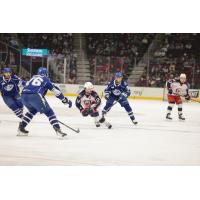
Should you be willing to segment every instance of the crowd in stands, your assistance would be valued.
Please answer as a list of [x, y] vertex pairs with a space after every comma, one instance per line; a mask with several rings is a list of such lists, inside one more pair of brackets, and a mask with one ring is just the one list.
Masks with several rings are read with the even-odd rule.
[[[75, 53], [73, 53], [73, 39], [72, 34], [68, 33], [57, 34], [55, 33], [52, 34], [48, 33], [22, 33], [18, 34], [17, 33], [13, 34], [0, 34], [0, 41], [2, 41], [15, 48], [21, 49], [24, 48], [45, 48], [49, 50], [49, 56], [56, 58], [62, 59], [67, 58], [67, 65], [70, 69], [67, 75], [68, 82], [73, 83], [77, 82], [76, 81], [77, 64], [77, 57]], [[60, 73], [64, 71], [63, 70], [58, 63], [58, 68], [60, 72]], [[57, 81], [59, 81], [59, 78], [56, 78]], [[24, 63], [27, 64], [26, 60]]]
[[15, 48], [19, 48], [20, 46], [19, 40], [17, 34], [15, 33], [9, 33], [11, 34], [7, 33], [1, 33], [0, 36], [0, 41], [4, 42], [5, 43], [14, 47]]
[[105, 83], [108, 79], [112, 78], [114, 71], [122, 71], [126, 74], [133, 69], [134, 65], [136, 65], [137, 61], [143, 56], [156, 34], [144, 34], [122, 33], [118, 34], [106, 33], [99, 34], [87, 34], [87, 52], [90, 64], [91, 69], [91, 73], [93, 74], [97, 84]]
[[155, 51], [153, 56], [150, 60], [149, 69], [146, 68], [143, 74], [139, 80], [136, 85], [138, 86], [157, 87], [164, 87], [167, 80], [171, 77], [178, 77], [182, 73], [186, 73], [188, 81], [192, 88], [196, 88], [200, 87], [199, 75], [200, 75], [199, 63], [200, 49], [199, 45], [200, 39], [200, 34], [162, 34], [162, 41], [159, 48]]
[[55, 34], [45, 33], [34, 33], [30, 34], [28, 33], [24, 34], [20, 33], [22, 34], [18, 34], [18, 38], [19, 38], [21, 42], [22, 48], [45, 48], [49, 49], [49, 54], [53, 55], [57, 55], [64, 56], [68, 55], [72, 52], [73, 48], [73, 43], [72, 34], [67, 33], [67, 34], [61, 33], [63, 34], [59, 34], [53, 33]]
[[[121, 71], [128, 77], [134, 68], [145, 54], [152, 43], [157, 38], [158, 34], [154, 34], [122, 33], [95, 33], [91, 34], [85, 34], [87, 56], [89, 61], [92, 80], [95, 84], [104, 84], [109, 80], [113, 78], [113, 74], [117, 71]], [[159, 44], [149, 58], [144, 72], [136, 84], [138, 86], [159, 87], [163, 87], [168, 79], [171, 77], [176, 77], [181, 73], [186, 73], [189, 82], [192, 88], [196, 88], [200, 87], [200, 34], [172, 34], [169, 33], [165, 34], [159, 34]], [[16, 49], [27, 48], [47, 48], [49, 51], [49, 56], [53, 61], [52, 69], [50, 67], [50, 74], [55, 82], [62, 82], [61, 77], [63, 77], [64, 71], [64, 58], [66, 58], [67, 72], [65, 79], [67, 83], [77, 83], [77, 56], [74, 52], [73, 45], [73, 39], [72, 34], [66, 33], [67, 34], [33, 33], [2, 33], [0, 36], [0, 48], [0, 55], [1, 57], [0, 68], [8, 64], [7, 62], [13, 66], [19, 65], [19, 56], [13, 51], [6, 54], [6, 50], [4, 43]], [[28, 59], [23, 58], [22, 62], [23, 68], [30, 64]], [[4, 61], [6, 57], [7, 61], [5, 63]]]

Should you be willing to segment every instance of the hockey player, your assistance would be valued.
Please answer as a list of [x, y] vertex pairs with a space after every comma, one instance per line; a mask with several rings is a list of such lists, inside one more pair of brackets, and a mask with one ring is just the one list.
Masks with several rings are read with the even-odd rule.
[[182, 73], [178, 79], [174, 79], [170, 80], [167, 82], [168, 96], [168, 102], [169, 104], [167, 108], [167, 112], [166, 119], [172, 120], [171, 113], [175, 103], [177, 104], [178, 108], [178, 116], [180, 120], [185, 120], [185, 117], [183, 116], [182, 109], [182, 101], [181, 97], [185, 97], [186, 100], [190, 100], [190, 97], [188, 92], [189, 88], [189, 86], [186, 80], [186, 75]]
[[18, 77], [17, 76], [12, 74], [12, 70], [9, 68], [7, 67], [2, 70], [2, 72], [3, 76], [0, 76], [0, 91], [3, 99], [5, 103], [15, 114], [18, 118], [22, 118], [23, 116], [23, 106], [20, 95], [20, 91], [19, 87], [22, 86], [23, 86], [27, 83]]
[[[85, 116], [90, 116], [94, 118], [94, 120], [96, 127], [100, 127], [99, 118], [99, 113], [98, 109], [101, 103], [101, 100], [97, 93], [94, 91], [94, 87], [92, 83], [90, 82], [86, 82], [84, 85], [84, 89], [81, 91], [76, 99], [76, 106], [80, 111], [82, 115], [82, 116], [87, 117]], [[113, 127], [109, 124], [109, 123], [105, 121], [105, 125], [109, 128]]]
[[102, 112], [102, 118], [100, 119], [100, 123], [101, 123], [105, 120], [104, 115], [110, 110], [113, 105], [114, 102], [117, 102], [125, 109], [129, 116], [131, 120], [135, 126], [138, 122], [135, 119], [132, 109], [130, 106], [127, 98], [129, 97], [131, 93], [127, 82], [123, 80], [123, 74], [120, 72], [116, 72], [114, 80], [108, 82], [107, 88], [105, 90], [105, 98], [107, 101], [105, 106]]
[[49, 90], [53, 92], [57, 98], [61, 100], [63, 104], [68, 104], [69, 108], [70, 107], [72, 106], [72, 102], [65, 97], [59, 89], [59, 88], [54, 85], [49, 79], [47, 76], [47, 69], [41, 66], [38, 70], [38, 75], [34, 75], [31, 79], [32, 80], [28, 81], [22, 92], [22, 101], [28, 110], [28, 111], [24, 116], [22, 120], [19, 125], [18, 131], [18, 135], [28, 135], [28, 131], [25, 128], [30, 122], [35, 114], [39, 112], [45, 114], [48, 118], [50, 123], [53, 127], [59, 137], [63, 137], [67, 135], [67, 134], [62, 132], [59, 124], [54, 112], [46, 100], [45, 97], [46, 92]]

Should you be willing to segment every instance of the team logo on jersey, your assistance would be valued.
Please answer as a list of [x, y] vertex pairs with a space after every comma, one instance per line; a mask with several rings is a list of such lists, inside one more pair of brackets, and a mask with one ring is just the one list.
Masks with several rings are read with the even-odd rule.
[[117, 89], [115, 89], [114, 91], [113, 89], [113, 94], [117, 96], [119, 96], [121, 93], [121, 91]]
[[10, 84], [9, 84], [3, 88], [7, 91], [11, 91], [13, 89], [14, 85]]
[[181, 88], [177, 88], [176, 90], [176, 94], [181, 95], [182, 93], [182, 92]]
[[91, 101], [89, 100], [84, 100], [84, 105], [87, 107], [89, 107], [91, 103]]

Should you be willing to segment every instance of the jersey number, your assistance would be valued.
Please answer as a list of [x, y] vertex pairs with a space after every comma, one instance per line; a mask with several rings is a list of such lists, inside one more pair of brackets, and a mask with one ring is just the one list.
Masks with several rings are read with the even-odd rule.
[[42, 84], [43, 80], [42, 78], [39, 77], [31, 79], [29, 83], [28, 84], [32, 83], [31, 84], [31, 85], [36, 86], [40, 86]]

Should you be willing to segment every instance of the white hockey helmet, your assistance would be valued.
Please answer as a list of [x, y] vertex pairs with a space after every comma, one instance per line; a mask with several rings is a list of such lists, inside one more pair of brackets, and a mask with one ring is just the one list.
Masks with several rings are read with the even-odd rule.
[[183, 84], [186, 80], [186, 74], [182, 73], [181, 75], [180, 73], [180, 80]]
[[91, 82], [87, 82], [84, 84], [84, 88], [88, 90], [93, 90], [94, 88], [93, 84]]

